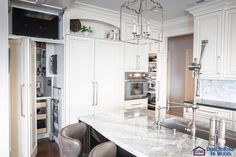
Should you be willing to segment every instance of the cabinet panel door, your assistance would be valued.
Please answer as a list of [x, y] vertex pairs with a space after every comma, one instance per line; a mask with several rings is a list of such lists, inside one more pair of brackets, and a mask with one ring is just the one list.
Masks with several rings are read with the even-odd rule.
[[[148, 49], [150, 53], [151, 52], [160, 52], [160, 43], [152, 43], [154, 44], [150, 44]], [[151, 33], [150, 38], [156, 39], [159, 39], [160, 41], [160, 32], [156, 29], [150, 29], [150, 35]]]
[[28, 56], [29, 58], [28, 47], [28, 39], [18, 39], [16, 40], [11, 40], [10, 43], [10, 92], [10, 96], [11, 128], [11, 132], [10, 136], [11, 142], [11, 147], [10, 156], [17, 156], [26, 157], [31, 155], [30, 152], [29, 133], [30, 135], [29, 128], [29, 124], [28, 126], [29, 121], [28, 106], [29, 108], [28, 101], [28, 69], [29, 64]]
[[139, 71], [146, 72], [148, 72], [148, 57], [149, 59], [148, 52], [148, 45], [138, 45], [137, 56], [137, 63]]
[[93, 76], [94, 56], [94, 39], [76, 37], [74, 36], [67, 36], [66, 41], [66, 58], [65, 62], [66, 68], [66, 93], [65, 91], [66, 97], [67, 112], [67, 116], [69, 119], [65, 122], [68, 124], [74, 123], [78, 121], [77, 118], [82, 115], [87, 115], [91, 114], [92, 110], [93, 98], [93, 85], [92, 83], [94, 75]]
[[125, 51], [124, 58], [124, 70], [127, 72], [131, 72], [136, 71], [138, 70], [137, 55], [136, 57], [137, 49], [137, 45], [133, 44], [128, 44], [127, 42], [124, 46], [124, 53]]
[[224, 67], [225, 67], [224, 76], [225, 78], [236, 79], [236, 44], [236, 9], [233, 9], [226, 12], [226, 36], [225, 38], [229, 40], [225, 40], [226, 42], [226, 47]]
[[124, 66], [123, 59], [123, 44], [119, 42], [108, 41], [100, 40], [96, 40], [95, 43], [95, 79], [97, 83], [96, 86], [96, 113], [111, 111], [122, 109], [123, 105], [124, 97], [124, 77], [123, 64]]
[[134, 24], [132, 23], [125, 23], [125, 29], [123, 33], [123, 40], [127, 40], [134, 39], [134, 37], [132, 33], [133, 31]]
[[29, 69], [29, 85], [30, 83], [29, 90], [29, 94], [28, 92], [29, 97], [30, 115], [30, 128], [31, 134], [30, 138], [31, 144], [31, 155], [35, 154], [37, 149], [37, 126], [36, 121], [37, 123], [36, 102], [36, 43], [32, 41], [29, 41], [29, 53], [30, 51], [29, 58], [30, 62]]
[[167, 90], [166, 86], [167, 82], [167, 54], [163, 54], [159, 53], [157, 56], [157, 71], [156, 76], [157, 74], [156, 80], [157, 78], [156, 87], [156, 104], [157, 104], [156, 106], [160, 105], [161, 106], [166, 106], [167, 102], [166, 101], [167, 94], [166, 96]]
[[201, 78], [220, 78], [221, 76], [221, 64], [222, 44], [222, 31], [223, 33], [222, 26], [222, 13], [221, 11], [209, 14], [197, 17], [196, 17], [194, 25], [194, 32], [196, 32], [194, 35], [194, 58], [200, 58], [201, 46], [202, 39], [203, 40], [208, 40], [208, 44], [206, 46], [204, 54], [202, 61], [202, 65], [201, 74], [202, 72]]

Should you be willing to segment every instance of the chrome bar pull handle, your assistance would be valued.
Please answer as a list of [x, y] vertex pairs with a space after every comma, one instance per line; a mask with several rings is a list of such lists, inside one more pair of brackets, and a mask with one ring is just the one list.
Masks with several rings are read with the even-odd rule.
[[24, 110], [23, 97], [23, 88], [26, 86], [23, 84], [21, 84], [20, 89], [20, 97], [21, 101], [20, 99], [21, 103], [20, 101], [21, 105], [21, 117], [25, 117]]
[[96, 82], [92, 81], [93, 89], [93, 101], [92, 106], [95, 106], [95, 83]]
[[98, 104], [98, 82], [97, 81], [95, 82], [96, 88], [96, 101], [95, 106], [99, 105]]
[[138, 69], [138, 55], [136, 55], [136, 69]]

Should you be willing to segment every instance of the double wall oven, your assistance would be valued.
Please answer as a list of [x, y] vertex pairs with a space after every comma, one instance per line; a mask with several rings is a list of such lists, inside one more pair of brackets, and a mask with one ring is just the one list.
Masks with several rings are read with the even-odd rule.
[[148, 93], [148, 89], [149, 85], [148, 86], [148, 81], [147, 76], [148, 78], [148, 73], [140, 72], [126, 72], [125, 75], [125, 100], [132, 100], [146, 98]]

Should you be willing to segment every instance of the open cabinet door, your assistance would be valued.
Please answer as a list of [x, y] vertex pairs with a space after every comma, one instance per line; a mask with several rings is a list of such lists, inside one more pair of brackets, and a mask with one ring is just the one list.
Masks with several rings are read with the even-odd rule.
[[31, 156], [33, 157], [37, 155], [37, 122], [36, 103], [36, 43], [33, 41], [29, 40], [29, 77], [30, 88], [29, 89], [29, 97], [30, 115], [30, 124], [31, 138], [30, 136]]
[[15, 157], [30, 157], [32, 153], [32, 148], [37, 146], [37, 141], [32, 141], [33, 137], [33, 133], [36, 132], [36, 121], [33, 115], [35, 115], [35, 84], [34, 79], [35, 81], [35, 76], [34, 72], [35, 67], [31, 67], [32, 61], [34, 57], [35, 53], [30, 53], [30, 51], [34, 49], [33, 43], [29, 39], [23, 38], [22, 39], [10, 40], [9, 45], [10, 43], [10, 94], [11, 114], [10, 112], [11, 118], [11, 127], [10, 131], [11, 139], [10, 156]]

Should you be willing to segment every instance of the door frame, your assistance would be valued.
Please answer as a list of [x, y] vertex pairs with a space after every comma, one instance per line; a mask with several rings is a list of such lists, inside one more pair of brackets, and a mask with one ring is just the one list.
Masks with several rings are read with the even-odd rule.
[[[168, 40], [169, 42], [169, 38], [183, 36], [189, 35], [193, 35], [193, 32], [189, 32], [189, 33], [180, 34], [176, 35], [172, 35], [171, 37], [171, 35], [167, 37], [165, 37], [164, 44], [165, 50], [166, 48], [167, 56], [167, 79], [166, 79], [167, 81], [166, 86], [167, 90], [166, 94], [167, 92], [166, 97], [166, 103], [167, 111], [169, 111], [170, 101], [170, 76], [171, 68], [170, 70], [171, 61], [170, 56], [169, 45]], [[187, 48], [186, 50], [188, 50]], [[194, 39], [194, 36], [193, 37]]]

